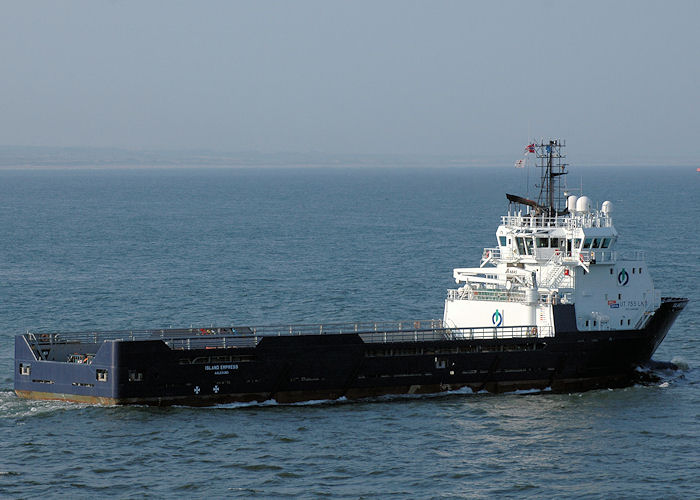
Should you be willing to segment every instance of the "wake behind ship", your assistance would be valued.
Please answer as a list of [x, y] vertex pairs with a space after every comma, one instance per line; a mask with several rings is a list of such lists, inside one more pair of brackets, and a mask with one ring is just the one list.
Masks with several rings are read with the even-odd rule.
[[541, 174], [537, 201], [508, 193], [509, 208], [496, 232], [497, 247], [484, 249], [479, 267], [455, 269], [453, 274], [459, 288], [448, 290], [442, 319], [264, 327], [244, 326], [70, 333], [30, 332], [15, 337], [15, 391], [20, 397], [107, 404], [208, 405], [239, 401], [266, 401], [290, 402], [319, 399], [359, 398], [390, 394], [434, 393], [465, 388], [493, 392], [551, 388], [554, 392], [629, 385], [637, 367], [650, 359], [688, 299], [664, 297], [655, 289], [642, 252], [618, 253], [618, 234], [612, 222], [612, 204], [606, 201], [596, 210], [587, 196], [565, 196], [564, 141], [550, 140], [528, 145], [525, 152], [535, 154]]

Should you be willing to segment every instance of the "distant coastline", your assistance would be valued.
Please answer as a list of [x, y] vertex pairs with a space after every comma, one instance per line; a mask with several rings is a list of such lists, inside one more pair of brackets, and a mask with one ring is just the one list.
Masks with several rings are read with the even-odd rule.
[[[338, 154], [322, 152], [273, 152], [251, 151], [231, 152], [200, 150], [159, 150], [83, 147], [4, 146], [0, 146], [0, 170], [29, 169], [90, 169], [113, 168], [187, 168], [202, 167], [225, 168], [266, 167], [308, 167], [312, 168], [347, 167], [426, 167], [502, 167], [512, 165], [516, 158], [504, 155], [487, 155], [369, 154]], [[642, 156], [622, 159], [591, 157], [590, 161], [580, 160], [576, 166], [643, 167], [660, 167], [697, 168], [698, 160], [688, 158], [646, 157]]]

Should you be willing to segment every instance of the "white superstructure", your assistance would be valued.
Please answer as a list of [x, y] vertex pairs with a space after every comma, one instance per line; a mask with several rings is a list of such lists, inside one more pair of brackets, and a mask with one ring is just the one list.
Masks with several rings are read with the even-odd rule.
[[448, 290], [443, 321], [447, 328], [531, 326], [532, 336], [553, 336], [554, 330], [552, 307], [557, 304], [574, 304], [577, 328], [582, 331], [601, 330], [630, 330], [643, 328], [660, 304], [660, 295], [654, 288], [642, 251], [623, 256], [616, 251], [618, 235], [612, 220], [612, 202], [604, 201], [599, 209], [594, 209], [588, 197], [569, 196], [562, 204], [565, 208], [560, 211], [554, 207], [555, 175], [563, 175], [565, 165], [552, 165], [552, 159], [564, 158], [559, 149], [564, 145], [559, 141], [537, 144], [538, 157], [547, 160], [543, 177], [550, 176], [540, 185], [548, 185], [550, 192], [540, 192], [540, 199], [549, 200], [549, 206], [508, 194], [511, 203], [508, 214], [502, 217], [496, 235], [498, 247], [484, 249], [479, 268], [454, 268], [454, 277], [460, 288]]

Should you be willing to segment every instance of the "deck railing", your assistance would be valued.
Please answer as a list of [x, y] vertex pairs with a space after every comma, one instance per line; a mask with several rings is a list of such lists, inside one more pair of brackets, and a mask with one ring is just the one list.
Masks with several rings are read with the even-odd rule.
[[611, 217], [598, 211], [594, 211], [584, 214], [580, 214], [573, 216], [554, 217], [522, 215], [509, 215], [501, 216], [501, 224], [507, 226], [519, 228], [562, 228], [571, 229], [593, 227], [612, 227], [613, 225]]
[[506, 290], [505, 288], [491, 289], [485, 289], [472, 290], [447, 289], [447, 299], [452, 301], [457, 300], [499, 301], [504, 302], [524, 303], [526, 300], [525, 292], [521, 290]]
[[268, 326], [254, 327], [230, 327], [148, 330], [134, 330], [83, 332], [39, 333], [28, 332], [24, 335], [30, 343], [42, 348], [58, 344], [100, 344], [106, 341], [129, 341], [162, 340], [173, 349], [205, 349], [243, 347], [254, 347], [265, 337], [277, 336], [334, 335], [348, 333], [356, 333], [367, 343], [408, 342], [418, 342], [463, 339], [496, 339], [552, 336], [552, 330], [530, 326], [500, 327], [445, 328], [441, 320], [421, 321], [354, 323], [315, 325]]

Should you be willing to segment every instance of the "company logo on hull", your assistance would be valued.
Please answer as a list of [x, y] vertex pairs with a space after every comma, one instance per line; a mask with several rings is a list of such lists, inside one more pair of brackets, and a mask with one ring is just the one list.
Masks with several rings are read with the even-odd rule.
[[502, 325], [503, 319], [503, 314], [497, 310], [496, 310], [494, 314], [492, 316], [492, 322], [496, 327], [500, 327]]
[[617, 278], [618, 284], [622, 286], [626, 286], [628, 284], [629, 280], [629, 275], [625, 269], [624, 268], [618, 273]]

